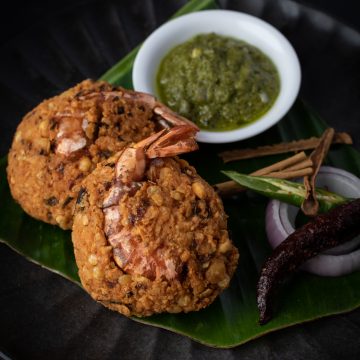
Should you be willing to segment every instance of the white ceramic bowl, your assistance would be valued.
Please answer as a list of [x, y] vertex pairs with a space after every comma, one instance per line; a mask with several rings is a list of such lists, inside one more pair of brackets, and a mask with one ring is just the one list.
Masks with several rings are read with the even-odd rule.
[[293, 103], [298, 93], [301, 79], [300, 65], [296, 54], [293, 48], [286, 38], [275, 28], [269, 24], [255, 17], [239, 12], [223, 10], [209, 10], [189, 14], [170, 21], [161, 26], [148, 37], [138, 52], [133, 69], [133, 82], [135, 90], [150, 93], [157, 96], [156, 87], [156, 75], [161, 61], [168, 52], [177, 45], [182, 43], [201, 33], [214, 33], [243, 40], [257, 47], [271, 59], [277, 68], [280, 76], [280, 92], [275, 102], [269, 111], [257, 120], [242, 128], [229, 131], [208, 131], [202, 130], [198, 133], [197, 140], [201, 142], [214, 143], [225, 143], [245, 139], [261, 133], [275, 124], [285, 115]]

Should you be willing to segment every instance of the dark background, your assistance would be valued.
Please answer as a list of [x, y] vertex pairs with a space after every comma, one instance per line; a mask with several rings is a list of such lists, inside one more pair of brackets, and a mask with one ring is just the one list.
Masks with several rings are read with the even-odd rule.
[[[131, 359], [141, 358], [162, 359], [319, 359], [360, 359], [360, 309], [350, 314], [327, 318], [274, 333], [251, 342], [233, 350], [218, 350], [205, 347], [175, 334], [135, 323], [104, 309], [93, 301], [75, 285], [26, 261], [5, 246], [0, 244], [0, 351], [16, 359], [112, 358]], [[311, 21], [300, 26], [301, 32], [297, 38], [291, 31], [291, 27], [284, 29], [291, 34], [294, 45], [309, 43], [308, 54], [299, 53], [304, 73], [302, 95], [327, 121], [338, 129], [349, 131], [355, 139], [355, 145], [359, 149], [359, 144], [360, 64], [359, 47], [352, 46], [353, 51], [346, 53], [347, 46], [341, 39], [331, 42], [337, 46], [324, 46], [322, 37], [317, 32], [318, 40], [312, 38]], [[0, 71], [11, 65], [2, 66], [7, 60], [8, 45], [25, 38], [34, 28], [44, 32], [60, 14], [75, 11], [79, 5], [101, 3], [95, 0], [29, 1], [9, 1], [0, 12]], [[0, 155], [6, 154], [14, 129], [21, 116], [36, 103], [36, 94], [32, 94], [25, 88], [22, 93], [29, 96], [26, 102], [17, 102], [14, 95], [12, 99], [18, 106], [11, 109], [5, 102], [9, 100], [2, 91], [1, 83], [13, 78], [21, 82], [21, 74], [1, 71], [0, 76], [0, 86], [1, 132]], [[323, 11], [360, 31], [359, 2], [355, 0], [329, 1], [322, 0], [297, 1]], [[118, 0], [124, 7], [124, 17], [128, 8], [142, 15], [151, 2], [157, 9], [164, 8], [164, 13], [170, 9], [167, 0], [139, 1]], [[127, 48], [120, 49], [118, 59], [143, 38], [141, 32], [134, 30]], [[270, 13], [268, 19], [281, 25], [282, 18]], [[240, 1], [221, 1], [235, 9]], [[314, 22], [325, 20], [314, 13], [309, 13]], [[317, 55], [325, 57], [329, 63], [317, 62]], [[309, 39], [303, 37], [304, 28], [309, 27]], [[268, 2], [281, 3], [282, 0], [268, 0]], [[316, 73], [321, 73], [321, 81], [315, 77]], [[350, 34], [346, 37], [351, 40], [357, 37]], [[349, 68], [344, 68], [343, 64], [349, 64]], [[42, 93], [47, 93], [48, 89], [44, 88]], [[334, 83], [340, 85], [333, 89]], [[81, 76], [76, 74], [74, 80]], [[261, 2], [253, 0], [253, 4]], [[330, 41], [324, 34], [324, 39]]]
[[[96, 78], [143, 40], [158, 24], [164, 22], [175, 8], [180, 8], [186, 0], [66, 0], [59, 1], [32, 0], [7, 1], [0, 12], [0, 52], [2, 56], [0, 60], [0, 99], [7, 99], [8, 103], [1, 108], [2, 115], [0, 131], [3, 135], [0, 144], [0, 156], [6, 155], [11, 142], [12, 135], [20, 118], [42, 100], [58, 93], [87, 77]], [[341, 39], [335, 39], [336, 48], [331, 48], [332, 42], [329, 37], [334, 35], [335, 30], [328, 27], [339, 27], [321, 14], [329, 14], [332, 18], [350, 26], [360, 32], [360, 0], [218, 0], [222, 7], [253, 13], [256, 16], [262, 16], [261, 7], [265, 7], [264, 19], [275, 25], [287, 36], [291, 35], [291, 40], [296, 50], [310, 40], [306, 52], [299, 53], [303, 76], [300, 95], [306, 101], [327, 121], [339, 131], [348, 131], [354, 135], [358, 130], [357, 125], [358, 121], [357, 110], [352, 105], [359, 102], [358, 93], [351, 90], [354, 87], [359, 88], [360, 80], [360, 72], [353, 73], [352, 67], [358, 59], [346, 50], [348, 44], [342, 46]], [[89, 21], [89, 15], [82, 10], [89, 8], [91, 15], [90, 22], [98, 26], [104, 21], [100, 13], [102, 8], [109, 8], [108, 3], [118, 4], [116, 6], [124, 9], [120, 17], [123, 23], [127, 39], [117, 48], [107, 49], [106, 61], [91, 58], [95, 51], [89, 50], [89, 56], [83, 54], [91, 47], [95, 49], [94, 43], [86, 45], [85, 49], [80, 48], [85, 35], [78, 30], [84, 20]], [[55, 66], [51, 69], [57, 45], [52, 45], [52, 55], [41, 55], [41, 47], [50, 45], [36, 40], [37, 36], [45, 39], [48, 27], [54, 30], [62, 43], [71, 42], [74, 48], [67, 50], [66, 57], [79, 58], [83, 55], [79, 62], [73, 61], [70, 71], [63, 76], [61, 72], [68, 69], [59, 67], [54, 73]], [[273, 13], [272, 7], [288, 12], [292, 11], [291, 3], [303, 5], [301, 17], [291, 22], [291, 15], [284, 19], [284, 15]], [[43, 83], [42, 74], [32, 73], [33, 69], [28, 70], [26, 62], [31, 58], [35, 72], [39, 72], [39, 67], [45, 68], [50, 64], [51, 75], [52, 79]], [[348, 78], [352, 83], [349, 88], [346, 84], [332, 94], [330, 84]], [[338, 105], [338, 94], [349, 99], [349, 105]], [[316, 34], [312, 33], [314, 24], [327, 23]], [[354, 136], [354, 146], [360, 150], [360, 137]], [[136, 20], [127, 18], [128, 11], [139, 16]], [[338, 61], [333, 61], [335, 51], [345, 52], [340, 55]], [[298, 26], [300, 30], [299, 35], [293, 34], [292, 26]], [[71, 37], [73, 32], [77, 33], [78, 39], [71, 41], [65, 37]], [[322, 32], [330, 32], [328, 39], [322, 39]], [[94, 29], [100, 36], [104, 36], [101, 29]], [[115, 37], [107, 42], [111, 44], [119, 40]], [[99, 19], [96, 19], [96, 9], [99, 9]], [[329, 60], [325, 65], [322, 59], [325, 57]], [[8, 89], [15, 90], [9, 96]], [[352, 35], [345, 37], [351, 41]], [[359, 53], [357, 45], [354, 50]], [[109, 31], [106, 35], [113, 36]], [[323, 76], [323, 81], [317, 81]], [[282, 8], [281, 3], [287, 5]], [[284, 25], [285, 20], [290, 22]], [[61, 39], [63, 33], [67, 34]], [[132, 27], [133, 31], [127, 31]]]
[[[9, 104], [1, 109], [3, 117], [0, 132], [5, 133], [0, 142], [0, 157], [7, 153], [16, 125], [21, 117], [43, 99], [56, 94], [87, 77], [96, 78], [139, 43], [160, 23], [164, 22], [172, 12], [172, 8], [180, 8], [186, 0], [63, 0], [59, 1], [33, 0], [10, 0], [3, 4], [0, 14], [0, 49], [1, 59], [0, 75], [4, 88], [0, 85], [0, 100], [7, 97], [2, 94], [14, 85], [15, 93], [10, 96], [14, 102], [14, 106]], [[133, 26], [133, 32], [126, 31], [128, 38], [121, 47], [112, 49], [106, 56], [107, 62], [99, 64], [95, 58], [93, 62], [90, 54], [88, 64], [73, 62], [72, 67], [88, 67], [86, 73], [76, 70], [71, 79], [64, 77], [58, 72], [56, 86], [48, 87], [50, 83], [45, 83], [43, 89], [39, 89], [41, 80], [36, 91], [32, 91], [33, 85], [29, 79], [25, 80], [24, 76], [31, 78], [34, 74], [23, 74], [27, 65], [22, 63], [12, 63], [28, 55], [37, 63], [41, 54], [42, 42], [36, 43], [36, 33], [43, 38], [47, 28], [57, 29], [59, 33], [67, 31], [67, 37], [78, 30], [76, 23], [72, 29], [71, 27], [78, 13], [79, 25], [87, 15], [81, 14], [82, 9], [100, 9], [109, 3], [115, 3], [119, 7], [124, 9], [120, 19], [129, 27]], [[308, 50], [315, 54], [304, 53], [300, 54], [300, 60], [304, 75], [300, 95], [315, 108], [323, 118], [340, 131], [357, 132], [357, 115], [355, 109], [349, 106], [340, 108], [336, 103], [337, 99], [328, 101], [330, 93], [322, 89], [324, 81], [320, 84], [315, 77], [320, 71], [322, 76], [327, 75], [326, 82], [330, 84], [334, 78], [350, 77], [342, 63], [332, 62], [332, 51], [343, 51], [340, 43], [337, 50], [329, 48], [318, 33], [314, 36], [320, 36], [317, 43], [313, 38]], [[271, 13], [272, 4], [292, 3], [305, 5], [302, 9], [316, 9], [349, 26], [360, 32], [360, 0], [217, 0], [223, 7], [252, 13], [257, 16], [261, 16], [261, 12], [258, 8], [264, 5], [268, 10], [264, 19], [278, 27], [287, 36], [287, 24], [282, 30], [282, 15]], [[311, 21], [320, 22], [328, 20], [320, 18], [313, 11], [314, 15], [309, 13], [305, 22], [299, 26], [302, 31], [296, 40], [300, 46], [308, 40], [303, 37], [304, 28], [309, 26], [309, 32], [305, 35], [311, 37], [312, 26]], [[352, 91], [341, 96], [350, 98], [350, 104], [360, 101]], [[352, 63], [358, 59], [351, 54], [343, 54], [342, 60]], [[127, 14], [130, 10], [132, 14], [138, 14], [138, 21], [127, 20]], [[55, 59], [46, 57], [47, 53], [39, 66], [50, 64]], [[360, 82], [360, 71], [353, 76], [352, 83]], [[360, 150], [360, 138], [354, 136], [354, 146]], [[82, 55], [82, 49], [76, 54], [76, 47], [70, 55], [76, 58]], [[94, 17], [91, 22], [101, 25], [102, 19]], [[321, 59], [325, 56], [330, 60], [324, 67]], [[308, 72], [307, 63], [310, 58], [314, 63]], [[24, 86], [20, 90], [17, 83], [24, 81]], [[346, 118], [347, 123], [338, 118], [338, 114]], [[23, 98], [18, 101], [14, 98], [19, 95]], [[321, 60], [317, 59], [317, 52], [320, 52]], [[327, 31], [326, 27], [332, 24], [323, 27], [320, 31]], [[28, 33], [33, 42], [28, 42]], [[37, 48], [32, 50], [34, 41]], [[279, 4], [274, 8], [282, 8]], [[288, 12], [288, 6], [283, 9]], [[114, 42], [115, 37], [108, 42]], [[66, 38], [60, 41], [67, 42]], [[290, 39], [295, 47], [294, 40]], [[344, 87], [343, 92], [348, 90]]]
[[[2, 5], [7, 7], [2, 9], [0, 16], [0, 39], [1, 43], [6, 42], [14, 36], [22, 32], [27, 28], [37, 24], [47, 17], [63, 11], [80, 3], [90, 3], [94, 0], [64, 0], [60, 1], [48, 0], [24, 0], [16, 1], [10, 0]], [[358, 0], [297, 0], [297, 2], [322, 10], [342, 21], [360, 30], [360, 19], [359, 14], [360, 4]], [[151, 0], [157, 6], [163, 6], [166, 0]], [[123, 0], [118, 0], [121, 2], [127, 2]], [[144, 0], [145, 3], [150, 0]]]

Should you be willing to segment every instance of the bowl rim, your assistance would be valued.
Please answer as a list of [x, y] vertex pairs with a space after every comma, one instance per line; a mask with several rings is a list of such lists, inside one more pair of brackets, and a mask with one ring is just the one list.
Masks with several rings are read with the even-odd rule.
[[[146, 92], [157, 96], [155, 81], [159, 65], [165, 54], [177, 45], [190, 39], [198, 34], [214, 32], [222, 35], [229, 36], [245, 41], [258, 48], [270, 58], [277, 68], [280, 79], [280, 90], [277, 98], [269, 110], [258, 119], [249, 124], [234, 130], [224, 131], [209, 131], [201, 129], [197, 136], [198, 142], [215, 143], [227, 143], [246, 139], [259, 134], [274, 125], [284, 117], [294, 102], [300, 89], [301, 77], [301, 72], [299, 60], [293, 47], [283, 34], [273, 26], [261, 19], [245, 13], [229, 10], [206, 10], [181, 16], [167, 22], [151, 33], [142, 45], [135, 59], [132, 74], [133, 84], [136, 91]], [[235, 34], [236, 29], [246, 26], [248, 33]], [[257, 45], [247, 39], [251, 36], [256, 36]], [[265, 42], [258, 33], [272, 42]], [[199, 28], [205, 29], [207, 26], [209, 30], [199, 30]], [[221, 30], [212, 31], [214, 27]], [[260, 47], [258, 41], [263, 42]]]

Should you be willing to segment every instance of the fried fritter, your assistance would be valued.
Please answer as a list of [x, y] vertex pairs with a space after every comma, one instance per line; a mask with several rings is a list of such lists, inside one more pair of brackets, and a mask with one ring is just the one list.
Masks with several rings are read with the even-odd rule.
[[80, 277], [83, 287], [93, 298], [109, 308], [125, 315], [148, 316], [155, 313], [168, 312], [173, 313], [195, 311], [208, 306], [228, 285], [238, 262], [238, 252], [229, 238], [227, 227], [227, 219], [221, 200], [210, 185], [205, 182], [187, 162], [176, 157], [152, 159], [148, 162], [143, 180], [130, 183], [125, 190], [117, 186], [116, 171], [120, 153], [112, 158], [99, 164], [95, 170], [83, 181], [76, 207], [72, 238]]
[[104, 82], [86, 80], [65, 92], [42, 103], [24, 117], [16, 131], [8, 159], [8, 178], [12, 195], [28, 214], [40, 220], [57, 225], [64, 229], [71, 228], [75, 201], [81, 182], [95, 167], [97, 163], [111, 156], [131, 142], [145, 138], [154, 132], [156, 115], [153, 110], [153, 105], [147, 101], [150, 97], [143, 99], [136, 93], [112, 86]]

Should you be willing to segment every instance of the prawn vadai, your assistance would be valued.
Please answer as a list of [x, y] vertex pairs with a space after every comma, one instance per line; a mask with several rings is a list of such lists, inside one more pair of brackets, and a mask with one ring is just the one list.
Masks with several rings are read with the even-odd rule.
[[9, 155], [7, 173], [12, 195], [27, 213], [35, 218], [51, 224], [55, 224], [64, 229], [71, 229], [74, 206], [81, 181], [95, 168], [97, 163], [113, 155], [130, 143], [139, 141], [154, 133], [157, 125], [166, 122], [170, 123], [184, 120], [175, 116], [169, 109], [157, 102], [155, 98], [149, 95], [112, 86], [106, 82], [86, 80], [61, 94], [43, 102], [25, 116], [17, 128]]
[[179, 128], [169, 130], [180, 133], [174, 137], [178, 143], [178, 148], [169, 139], [152, 137], [160, 145], [147, 147], [147, 159], [145, 163], [142, 151], [148, 145], [142, 141], [138, 147], [128, 148], [102, 163], [83, 181], [76, 206], [72, 237], [80, 277], [83, 287], [93, 298], [107, 307], [128, 316], [148, 316], [155, 313], [168, 312], [173, 313], [195, 311], [208, 306], [228, 285], [238, 262], [238, 251], [229, 238], [226, 215], [220, 198], [211, 186], [197, 174], [196, 170], [185, 161], [176, 157], [163, 157], [183, 152], [182, 148], [191, 148], [194, 144], [188, 139], [181, 138], [181, 132], [188, 130]]

